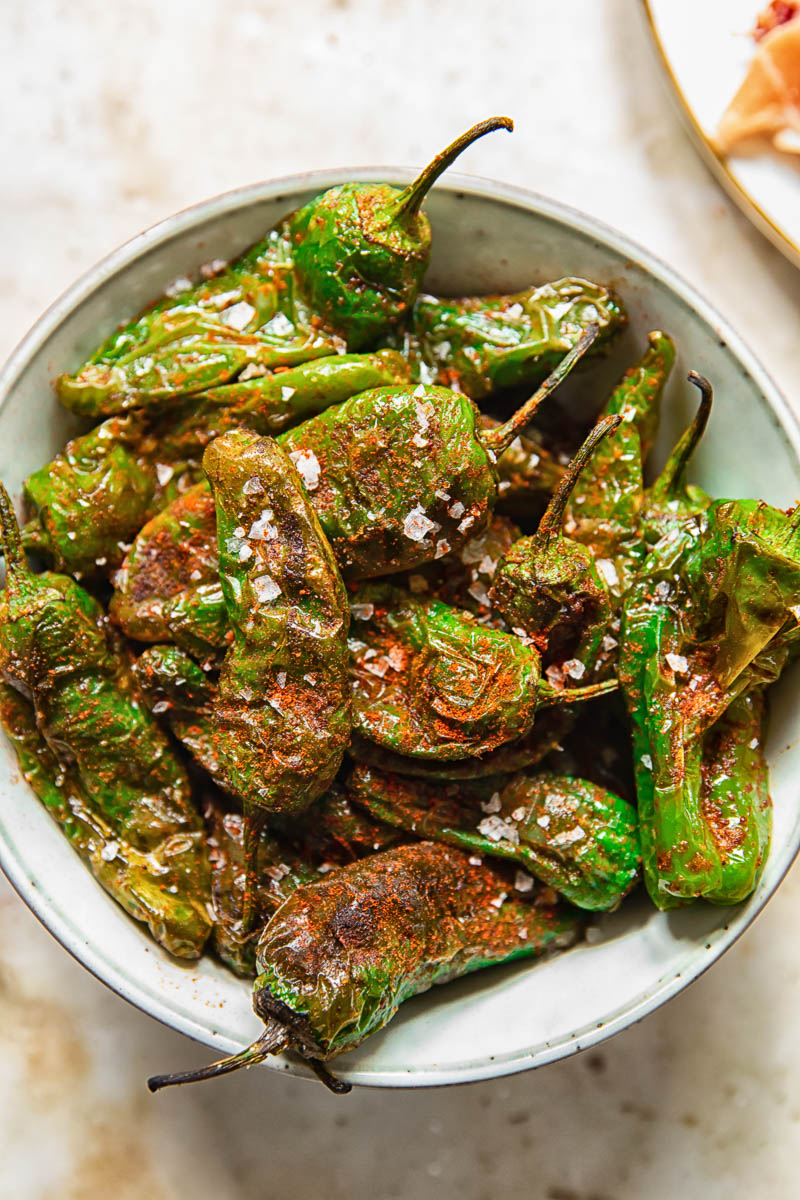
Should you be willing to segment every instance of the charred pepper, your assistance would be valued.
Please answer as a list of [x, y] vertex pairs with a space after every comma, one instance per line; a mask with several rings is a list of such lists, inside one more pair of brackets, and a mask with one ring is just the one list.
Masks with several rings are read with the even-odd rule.
[[[211, 929], [206, 907], [209, 893], [209, 872], [200, 817], [192, 805], [188, 779], [162, 731], [144, 706], [122, 650], [110, 641], [99, 604], [70, 577], [48, 573], [33, 575], [27, 567], [14, 514], [7, 494], [0, 484], [0, 532], [6, 563], [6, 584], [0, 608], [0, 675], [32, 700], [35, 723], [56, 760], [70, 766], [95, 811], [114, 836], [105, 849], [123, 845], [122, 862], [128, 855], [142, 907], [153, 914], [148, 923], [167, 948], [183, 957], [197, 957]], [[184, 895], [162, 895], [160, 887], [141, 864], [146, 857], [152, 872], [160, 855], [187, 887]]]
[[350, 1090], [327, 1073], [322, 1062], [351, 1049], [389, 1022], [404, 1000], [430, 987], [487, 966], [571, 945], [579, 933], [579, 917], [566, 906], [544, 906], [516, 898], [502, 870], [473, 863], [465, 853], [445, 845], [423, 842], [392, 849], [346, 867], [323, 881], [297, 889], [267, 924], [259, 942], [254, 1007], [267, 1029], [249, 1049], [200, 1070], [149, 1079], [149, 1089], [212, 1078], [255, 1063], [288, 1048], [298, 1051], [335, 1091]]
[[350, 674], [353, 692], [355, 730], [380, 745], [416, 759], [457, 760], [488, 753], [504, 743], [523, 737], [533, 726], [536, 709], [543, 704], [588, 698], [616, 687], [615, 681], [567, 692], [555, 690], [541, 680], [541, 660], [537, 650], [516, 636], [480, 624], [468, 613], [434, 600], [423, 600], [388, 584], [362, 585], [350, 608], [355, 621], [350, 642]]
[[[423, 838], [446, 842], [479, 854], [500, 857], [517, 863], [578, 907], [591, 910], [615, 909], [638, 879], [640, 857], [636, 810], [627, 801], [590, 782], [548, 773], [487, 779], [480, 786], [452, 785], [446, 788], [361, 766], [350, 774], [346, 785], [354, 800], [375, 818]], [[532, 889], [533, 881], [520, 871], [515, 884], [521, 892]]]
[[594, 428], [576, 455], [558, 487], [534, 535], [516, 541], [498, 564], [490, 594], [493, 605], [514, 629], [520, 629], [535, 642], [546, 664], [564, 664], [568, 675], [578, 679], [595, 668], [611, 613], [611, 605], [607, 587], [590, 550], [564, 535], [562, 529], [565, 507], [580, 476], [599, 444], [620, 425], [622, 418], [618, 414], [605, 416]]

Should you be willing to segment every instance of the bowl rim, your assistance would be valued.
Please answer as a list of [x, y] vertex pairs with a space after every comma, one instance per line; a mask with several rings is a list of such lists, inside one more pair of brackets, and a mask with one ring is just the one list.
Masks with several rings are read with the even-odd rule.
[[[33, 357], [73, 309], [90, 297], [97, 289], [136, 259], [205, 221], [262, 202], [313, 189], [320, 191], [349, 181], [407, 184], [417, 172], [396, 166], [335, 168], [297, 173], [229, 190], [180, 210], [140, 232], [100, 259], [52, 302], [23, 337], [0, 370], [0, 411]], [[544, 1065], [595, 1045], [636, 1023], [694, 982], [738, 940], [774, 895], [800, 851], [800, 835], [795, 843], [771, 848], [775, 877], [772, 887], [736, 910], [714, 941], [712, 954], [698, 955], [688, 968], [662, 978], [657, 985], [595, 1026], [528, 1051], [506, 1057], [464, 1062], [459, 1069], [433, 1067], [412, 1076], [396, 1069], [349, 1073], [349, 1078], [361, 1086], [400, 1088], [465, 1083], [493, 1078]], [[482, 177], [450, 172], [437, 189], [517, 207], [565, 225], [587, 237], [601, 242], [664, 284], [724, 340], [739, 363], [743, 365], [778, 418], [784, 434], [800, 462], [800, 419], [762, 364], [725, 318], [690, 284], [668, 264], [614, 228], [577, 209], [533, 191]], [[101, 983], [144, 1013], [208, 1046], [223, 1044], [196, 1021], [185, 1018], [129, 977], [107, 977], [104, 959], [68, 920], [51, 913], [47, 897], [31, 882], [22, 864], [6, 853], [5, 843], [0, 842], [0, 866], [14, 889], [52, 936]], [[307, 1068], [280, 1057], [263, 1065], [307, 1077]]]

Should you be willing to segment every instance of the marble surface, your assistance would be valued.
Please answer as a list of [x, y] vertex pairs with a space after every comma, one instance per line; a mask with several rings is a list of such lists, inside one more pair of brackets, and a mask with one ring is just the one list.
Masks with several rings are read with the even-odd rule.
[[[1, 79], [3, 184], [3, 241], [0, 259], [0, 355], [7, 353], [46, 304], [97, 258], [156, 219], [208, 195], [257, 179], [317, 167], [379, 162], [419, 164], [458, 130], [488, 114], [508, 111], [518, 122], [513, 140], [500, 134], [473, 147], [461, 168], [547, 193], [617, 226], [667, 260], [701, 290], [747, 338], [793, 403], [800, 405], [794, 351], [800, 322], [800, 277], [723, 197], [686, 139], [654, 63], [634, 0], [530, 0], [523, 6], [489, 6], [473, 0], [329, 0], [170, 1], [28, 0], [5, 8]], [[269, 1197], [456, 1197], [473, 1200], [523, 1192], [531, 1200], [669, 1200], [676, 1196], [794, 1198], [800, 1135], [800, 1044], [795, 1021], [800, 955], [796, 932], [800, 879], [796, 869], [755, 925], [713, 970], [668, 1006], [597, 1050], [530, 1074], [480, 1085], [417, 1093], [361, 1091], [339, 1101], [317, 1086], [261, 1071], [151, 1099], [143, 1084], [148, 1073], [202, 1063], [206, 1052], [129, 1007], [68, 958], [0, 879], [0, 1200], [154, 1200]]]

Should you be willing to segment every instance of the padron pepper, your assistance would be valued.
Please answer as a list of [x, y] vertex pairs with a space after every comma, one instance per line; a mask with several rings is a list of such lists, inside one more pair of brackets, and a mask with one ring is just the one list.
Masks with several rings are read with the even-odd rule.
[[101, 810], [85, 787], [75, 765], [61, 763], [38, 729], [33, 706], [14, 688], [0, 680], [0, 724], [14, 747], [21, 773], [103, 888], [131, 917], [147, 925], [154, 939], [175, 957], [197, 958], [211, 930], [208, 908], [208, 874], [202, 830], [170, 832], [148, 844], [148, 849], [137, 848], [121, 836], [119, 823]]
[[341, 1093], [350, 1089], [326, 1072], [324, 1061], [352, 1049], [391, 1020], [404, 1000], [431, 987], [484, 967], [568, 946], [577, 939], [580, 917], [567, 907], [517, 899], [503, 870], [473, 862], [465, 852], [440, 844], [421, 842], [391, 849], [345, 867], [322, 881], [295, 890], [268, 923], [259, 940], [254, 1007], [267, 1029], [249, 1049], [200, 1070], [150, 1078], [149, 1089], [213, 1078], [253, 1064], [289, 1048], [299, 1052], [330, 1088]]
[[[212, 927], [207, 911], [210, 881], [200, 817], [192, 803], [188, 778], [161, 729], [145, 707], [123, 650], [109, 639], [101, 606], [70, 577], [48, 573], [34, 575], [27, 567], [13, 510], [5, 489], [0, 484], [0, 532], [6, 563], [6, 583], [0, 606], [0, 676], [31, 699], [36, 725], [55, 759], [68, 767], [111, 837], [104, 850], [122, 846], [122, 862], [130, 855], [131, 877], [138, 871], [137, 887], [142, 909], [153, 914], [145, 918], [166, 949], [183, 957], [197, 957]], [[154, 882], [158, 859], [170, 864], [170, 877]], [[180, 878], [187, 890], [179, 896], [175, 878]], [[162, 896], [161, 887], [176, 889]]]
[[[521, 774], [482, 781], [482, 785], [433, 785], [359, 765], [348, 777], [347, 788], [354, 801], [375, 818], [423, 838], [442, 841], [479, 854], [500, 857], [517, 863], [578, 907], [590, 910], [615, 909], [638, 880], [640, 857], [636, 809], [625, 800], [591, 782], [546, 772], [534, 775]], [[534, 882], [521, 871], [515, 884], [520, 891], [530, 890]]]
[[431, 232], [427, 217], [420, 210], [425, 197], [438, 178], [466, 148], [483, 135], [499, 129], [513, 130], [513, 122], [507, 117], [495, 117], [475, 125], [440, 153], [407, 188], [400, 189], [384, 184], [346, 183], [324, 192], [288, 218], [287, 223], [298, 284], [311, 308], [354, 350], [371, 347], [407, 318], [416, 298], [430, 258]]
[[288, 217], [233, 263], [194, 287], [187, 278], [175, 282], [167, 295], [136, 319], [113, 333], [77, 373], [62, 375], [55, 386], [65, 407], [86, 416], [110, 415], [136, 406], [152, 411], [174, 406], [177, 397], [196, 394], [254, 373], [292, 366], [338, 352], [371, 348], [412, 306], [430, 255], [430, 226], [419, 208], [429, 188], [464, 148], [488, 131], [514, 127], [508, 118], [494, 118], [476, 125], [438, 156], [413, 184], [403, 190], [375, 184], [348, 184], [328, 191]]
[[52, 462], [32, 473], [24, 483], [24, 498], [35, 515], [22, 531], [25, 547], [49, 557], [56, 569], [83, 576], [105, 575], [121, 563], [132, 538], [154, 513], [174, 499], [182, 487], [194, 483], [190, 463], [168, 461], [160, 452], [157, 442], [148, 433], [145, 419], [140, 412], [110, 418], [88, 433], [72, 439]]
[[[632, 723], [646, 885], [655, 903], [665, 909], [700, 897], [729, 903], [726, 880], [728, 853], [712, 808], [705, 803], [703, 788], [703, 738], [734, 702], [777, 678], [798, 635], [795, 600], [800, 588], [800, 535], [795, 518], [756, 501], [715, 501], [699, 515], [669, 529], [652, 550], [626, 600], [623, 615], [619, 675], [627, 700]], [[736, 880], [748, 869], [753, 887], [763, 861], [763, 840], [757, 799], [742, 787], [739, 810], [733, 818], [744, 837], [737, 854]], [[741, 900], [741, 882], [734, 883], [732, 897]]]
[[350, 613], [355, 618], [350, 639], [350, 676], [353, 690], [354, 728], [358, 733], [388, 749], [417, 759], [456, 760], [487, 754], [502, 744], [521, 738], [532, 729], [537, 708], [553, 702], [582, 700], [616, 688], [616, 681], [568, 691], [553, 688], [541, 679], [541, 657], [533, 646], [518, 637], [479, 623], [471, 614], [433, 599], [426, 600], [382, 582], [362, 586], [355, 594]]
[[[222, 666], [212, 710], [217, 775], [226, 789], [243, 800], [246, 820], [256, 827], [255, 812], [303, 810], [333, 782], [350, 736], [352, 709], [347, 676], [347, 635], [349, 615], [345, 590], [328, 544], [295, 469], [275, 441], [241, 431], [222, 435], [207, 448], [203, 463], [215, 497], [221, 583], [234, 639]], [[245, 925], [251, 919], [246, 906]]]
[[588, 324], [599, 326], [598, 349], [623, 327], [627, 318], [618, 299], [610, 289], [578, 278], [565, 278], [514, 294], [445, 299], [422, 294], [414, 306], [410, 339], [412, 363], [416, 357], [421, 379], [461, 391], [477, 402], [499, 389], [517, 386], [532, 387], [573, 347]]
[[565, 514], [564, 527], [570, 538], [589, 547], [596, 559], [611, 594], [617, 598], [623, 594], [636, 561], [641, 538], [639, 524], [645, 493], [644, 466], [658, 431], [663, 391], [675, 361], [675, 347], [671, 338], [659, 331], [649, 333], [648, 348], [639, 362], [628, 370], [611, 394], [603, 410], [603, 416], [620, 415], [622, 422], [614, 437], [599, 444], [582, 474], [580, 491], [570, 496]]
[[518, 539], [505, 554], [496, 569], [490, 595], [492, 603], [513, 629], [518, 629], [533, 640], [547, 664], [564, 664], [568, 675], [578, 679], [594, 670], [611, 614], [611, 605], [606, 584], [589, 549], [565, 536], [562, 529], [566, 505], [581, 475], [597, 446], [621, 424], [622, 417], [617, 414], [603, 417], [590, 433], [558, 486], [534, 535]]
[[[504, 426], [481, 432], [476, 408], [463, 396], [441, 389], [382, 388], [367, 391], [306, 422], [276, 439], [295, 463], [343, 574], [358, 578], [415, 568], [458, 548], [486, 526], [496, 494], [495, 451], [512, 442], [535, 409], [565, 377], [596, 335], [591, 328], [535, 395]], [[143, 529], [116, 580], [118, 593], [111, 605], [112, 616], [131, 637], [144, 640], [175, 638], [196, 653], [202, 643], [212, 650], [224, 644], [226, 616], [219, 592], [214, 510], [209, 485], [203, 480]]]

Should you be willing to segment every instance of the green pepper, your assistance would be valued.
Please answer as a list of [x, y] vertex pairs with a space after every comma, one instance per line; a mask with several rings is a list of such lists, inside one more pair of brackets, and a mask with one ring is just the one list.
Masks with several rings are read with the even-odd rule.
[[440, 387], [381, 388], [365, 392], [281, 435], [278, 441], [299, 460], [316, 511], [344, 575], [357, 580], [413, 568], [455, 549], [485, 526], [497, 498], [496, 460], [526, 425], [540, 404], [563, 380], [598, 336], [597, 326], [589, 326], [538, 391], [504, 424], [488, 431], [480, 426], [480, 414], [471, 400], [460, 394]]
[[285, 228], [274, 230], [232, 263], [194, 286], [186, 279], [144, 313], [113, 333], [77, 372], [60, 376], [55, 385], [61, 402], [76, 414], [96, 418], [138, 407], [153, 412], [174, 409], [179, 398], [214, 388], [250, 373], [292, 366], [345, 349], [339, 340], [321, 331], [295, 286], [291, 245]]
[[362, 585], [350, 606], [355, 621], [350, 640], [350, 675], [353, 691], [355, 731], [384, 747], [414, 758], [451, 761], [486, 754], [503, 744], [525, 736], [533, 725], [537, 707], [554, 701], [583, 699], [616, 687], [615, 682], [571, 691], [568, 696], [541, 681], [541, 658], [535, 649], [524, 640], [481, 624], [469, 614], [433, 599], [423, 600], [388, 584]]
[[[164, 918], [165, 947], [186, 957], [198, 956], [211, 927], [205, 909], [209, 886], [208, 865], [200, 835], [202, 822], [192, 804], [188, 778], [164, 734], [145, 707], [123, 650], [109, 638], [100, 605], [69, 577], [48, 573], [33, 575], [27, 567], [14, 514], [7, 494], [0, 484], [0, 532], [6, 563], [6, 584], [0, 605], [0, 676], [32, 699], [36, 725], [56, 759], [72, 766], [94, 809], [118, 841], [140, 856], [159, 855], [168, 847], [185, 856], [180, 871], [189, 889], [182, 898], [185, 927], [180, 937]], [[161, 886], [153, 885], [149, 903], [156, 910]], [[164, 912], [174, 911], [180, 902], [170, 899]], [[159, 919], [154, 915], [151, 927], [158, 937]], [[145, 873], [141, 874], [142, 891], [149, 887]]]
[[53, 461], [30, 475], [24, 483], [24, 496], [36, 515], [22, 532], [26, 547], [46, 553], [57, 569], [88, 576], [107, 573], [122, 562], [128, 544], [151, 514], [173, 499], [185, 479], [185, 464], [162, 462], [157, 445], [148, 435], [142, 413], [110, 418], [89, 433], [73, 439]]
[[[798, 635], [795, 600], [800, 587], [800, 536], [793, 518], [758, 502], [716, 501], [697, 517], [683, 516], [653, 548], [624, 604], [619, 673], [628, 704], [633, 730], [645, 876], [650, 894], [659, 908], [672, 907], [701, 896], [717, 900], [731, 893], [741, 900], [741, 886], [729, 893], [725, 880], [728, 856], [703, 795], [703, 737], [735, 701], [777, 678]], [[755, 831], [744, 841], [736, 873], [748, 872], [753, 887], [763, 859], [763, 838], [754, 815], [740, 814]], [[743, 810], [750, 801], [742, 788]]]
[[327, 1085], [338, 1091], [350, 1090], [327, 1073], [321, 1062], [351, 1049], [390, 1021], [404, 1000], [432, 986], [491, 965], [570, 945], [579, 932], [579, 916], [567, 907], [547, 904], [534, 892], [532, 902], [513, 896], [513, 886], [501, 869], [473, 862], [465, 853], [445, 845], [423, 842], [395, 848], [347, 866], [324, 880], [296, 890], [268, 923], [259, 942], [254, 1007], [267, 1029], [248, 1050], [196, 1071], [151, 1078], [147, 1083], [152, 1092], [168, 1085], [209, 1079], [258, 1062], [290, 1047], [300, 1052]]
[[556, 703], [538, 712], [532, 729], [525, 735], [501, 745], [491, 752], [456, 760], [423, 759], [398, 753], [361, 735], [355, 729], [348, 752], [356, 762], [369, 764], [384, 770], [428, 780], [470, 780], [525, 770], [538, 764], [552, 752], [560, 749], [562, 741], [572, 728], [575, 708]]
[[137, 848], [120, 835], [119, 824], [105, 817], [83, 784], [76, 766], [60, 762], [38, 729], [33, 707], [15, 688], [0, 680], [0, 723], [15, 749], [21, 773], [103, 888], [133, 918], [146, 924], [155, 940], [176, 957], [197, 958], [209, 934], [210, 922], [206, 904], [207, 874], [202, 830], [198, 829], [169, 832], [149, 843], [146, 851]]
[[622, 423], [614, 438], [601, 442], [582, 476], [580, 493], [570, 497], [565, 516], [565, 528], [571, 538], [588, 546], [600, 563], [609, 591], [617, 598], [624, 593], [636, 564], [641, 541], [640, 519], [643, 506], [658, 505], [659, 490], [665, 486], [664, 479], [645, 501], [644, 465], [658, 431], [662, 394], [674, 363], [675, 347], [671, 338], [660, 332], [650, 332], [648, 348], [641, 360], [627, 372], [612, 393], [604, 409], [604, 415], [621, 415]]
[[311, 308], [322, 316], [326, 324], [344, 339], [350, 351], [371, 347], [409, 316], [430, 258], [431, 230], [421, 206], [429, 189], [465, 148], [487, 133], [503, 128], [513, 130], [512, 120], [498, 116], [475, 125], [438, 155], [410, 185], [402, 190], [383, 184], [346, 183], [327, 191], [287, 218], [298, 284]]
[[499, 389], [516, 386], [532, 387], [552, 369], [560, 358], [574, 346], [586, 325], [597, 323], [600, 333], [597, 349], [623, 327], [627, 319], [618, 298], [608, 288], [576, 278], [566, 278], [515, 294], [446, 299], [423, 295], [415, 303], [412, 320], [412, 336], [418, 348], [420, 377], [429, 383], [436, 383], [461, 391], [474, 400], [480, 400]]
[[[521, 865], [576, 906], [591, 910], [615, 909], [638, 879], [640, 858], [636, 811], [627, 801], [588, 781], [546, 773], [487, 779], [480, 784], [443, 787], [360, 766], [349, 775], [346, 785], [355, 802], [377, 819], [424, 838], [440, 840], [480, 854], [504, 858]], [[521, 890], [532, 888], [532, 880], [520, 872], [517, 883]]]
[[257, 828], [254, 811], [298, 811], [326, 791], [337, 772], [350, 737], [352, 708], [347, 677], [347, 634], [349, 618], [345, 589], [327, 542], [290, 460], [274, 441], [241, 431], [218, 437], [205, 452], [203, 464], [215, 497], [221, 585], [234, 638], [224, 660], [212, 709], [213, 741], [218, 777], [226, 789], [241, 799], [253, 828]]
[[606, 415], [593, 429], [576, 455], [558, 487], [534, 535], [517, 540], [498, 564], [490, 595], [493, 605], [514, 629], [519, 629], [534, 641], [547, 664], [561, 664], [567, 675], [578, 679], [594, 670], [611, 614], [611, 605], [607, 587], [589, 549], [563, 535], [562, 528], [565, 508], [577, 482], [599, 443], [620, 425], [622, 418], [618, 415]]

